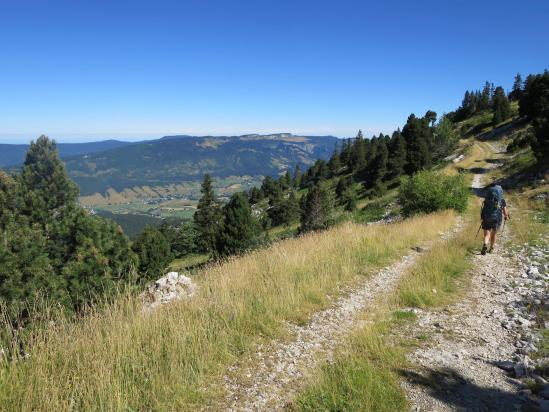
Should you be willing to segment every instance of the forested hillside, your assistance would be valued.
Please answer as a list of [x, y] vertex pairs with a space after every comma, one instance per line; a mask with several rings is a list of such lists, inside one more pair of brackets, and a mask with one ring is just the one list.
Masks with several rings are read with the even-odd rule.
[[[102, 141], [85, 143], [59, 143], [57, 147], [59, 151], [59, 155], [63, 158], [83, 154], [88, 154], [116, 148], [131, 144], [132, 143], [115, 140], [106, 140]], [[10, 166], [14, 166], [22, 164], [25, 158], [26, 153], [29, 148], [29, 145], [23, 144], [0, 144], [0, 167]]]
[[93, 154], [67, 158], [66, 165], [72, 179], [79, 185], [82, 197], [96, 193], [103, 194], [109, 189], [119, 191], [143, 186], [158, 187], [181, 184], [186, 181], [200, 180], [204, 174], [208, 173], [220, 178], [231, 176], [275, 176], [299, 164], [303, 167], [307, 167], [317, 159], [326, 159], [334, 148], [336, 137], [295, 136], [288, 134], [277, 135], [211, 136], [202, 137], [186, 136], [172, 136]]

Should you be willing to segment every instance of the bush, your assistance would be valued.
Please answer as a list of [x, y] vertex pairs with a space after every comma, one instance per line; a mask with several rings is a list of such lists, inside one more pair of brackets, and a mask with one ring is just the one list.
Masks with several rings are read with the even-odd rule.
[[402, 212], [405, 216], [409, 216], [420, 213], [430, 213], [439, 210], [450, 209], [454, 209], [459, 212], [463, 212], [466, 208], [470, 191], [463, 174], [452, 176], [447, 176], [439, 172], [429, 171], [422, 171], [404, 181], [399, 193], [399, 201], [402, 207]]

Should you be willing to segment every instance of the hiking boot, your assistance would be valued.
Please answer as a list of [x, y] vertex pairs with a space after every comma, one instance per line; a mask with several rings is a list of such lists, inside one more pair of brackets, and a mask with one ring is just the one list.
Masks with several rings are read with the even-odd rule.
[[487, 252], [489, 253], [493, 253], [494, 249], [494, 248], [492, 245], [488, 250]]
[[485, 255], [487, 251], [487, 245], [483, 245], [483, 246], [481, 250], [481, 255]]

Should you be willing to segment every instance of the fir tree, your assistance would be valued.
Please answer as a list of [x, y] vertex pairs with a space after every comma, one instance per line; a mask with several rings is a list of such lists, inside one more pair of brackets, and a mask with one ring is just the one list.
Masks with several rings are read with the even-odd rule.
[[531, 120], [533, 128], [530, 145], [535, 156], [540, 164], [546, 163], [549, 159], [549, 74], [546, 70], [542, 75], [530, 75], [527, 79], [524, 94], [519, 103], [519, 112], [521, 116], [526, 116], [528, 120]]
[[363, 169], [366, 163], [366, 148], [364, 138], [361, 130], [359, 130], [352, 147], [351, 162], [351, 169], [355, 171], [359, 171]]
[[480, 99], [478, 105], [478, 110], [487, 110], [490, 108], [491, 104], [491, 86], [490, 82], [486, 81], [485, 85], [482, 91]]
[[406, 161], [406, 142], [399, 129], [393, 133], [391, 140], [389, 144], [390, 151], [388, 162], [389, 178], [395, 178], [400, 176], [404, 174], [404, 169]]
[[232, 196], [230, 202], [223, 208], [224, 219], [223, 223], [216, 239], [216, 250], [219, 255], [223, 256], [241, 253], [254, 248], [259, 243], [259, 239], [261, 232], [261, 227], [258, 220], [253, 216], [251, 208], [245, 196], [241, 193], [237, 193]]
[[325, 229], [328, 225], [331, 213], [331, 207], [328, 195], [324, 189], [317, 185], [314, 185], [303, 199], [301, 219], [301, 232], [306, 232], [316, 230]]
[[172, 259], [170, 244], [163, 234], [156, 228], [148, 226], [137, 238], [134, 243], [133, 248], [139, 259], [139, 271], [144, 278], [149, 279], [155, 279], [163, 276], [165, 271]]
[[63, 164], [58, 155], [55, 142], [42, 134], [36, 141], [31, 143], [26, 155], [21, 175], [19, 177], [23, 201], [22, 212], [28, 216], [32, 222], [39, 223], [47, 230], [49, 223], [56, 219], [67, 209], [75, 207], [78, 194], [78, 190], [75, 184], [70, 180]]
[[339, 150], [338, 142], [336, 142], [333, 154], [330, 158], [328, 165], [332, 176], [336, 176], [339, 172], [341, 168], [341, 156]]
[[213, 189], [212, 180], [210, 176], [207, 173], [204, 177], [201, 188], [202, 195], [198, 203], [196, 212], [193, 217], [194, 223], [198, 234], [197, 241], [200, 250], [207, 252], [212, 252], [215, 248], [216, 233], [218, 229], [221, 219], [221, 210]]
[[502, 122], [511, 117], [512, 113], [511, 109], [510, 104], [504, 91], [502, 87], [496, 87], [493, 102], [493, 106], [494, 112], [492, 121], [496, 125]]
[[510, 101], [516, 101], [520, 100], [523, 94], [523, 85], [522, 78], [520, 74], [521, 73], [517, 73], [515, 77], [512, 89], [508, 96]]
[[410, 175], [431, 165], [431, 157], [429, 147], [429, 143], [431, 140], [431, 130], [428, 126], [428, 120], [417, 118], [412, 113], [408, 119], [406, 124], [403, 129], [402, 134], [406, 142], [406, 150], [407, 156], [405, 170]]
[[299, 165], [300, 164], [296, 165], [294, 172], [293, 181], [293, 183], [295, 188], [300, 188], [302, 184], [302, 180], [303, 174]]

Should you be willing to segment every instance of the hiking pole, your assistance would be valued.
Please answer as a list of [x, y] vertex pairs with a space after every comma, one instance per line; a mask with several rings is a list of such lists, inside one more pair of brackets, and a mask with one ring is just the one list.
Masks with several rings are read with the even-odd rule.
[[475, 242], [477, 238], [482, 226], [482, 223], [481, 223], [478, 229], [475, 237]]

